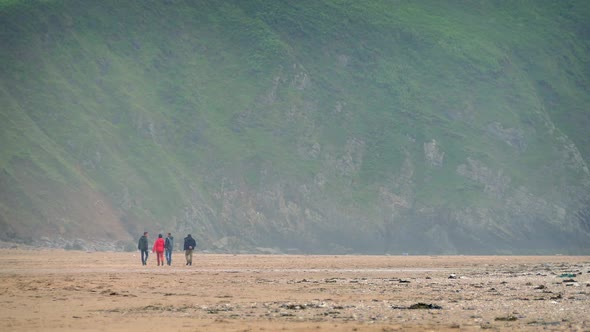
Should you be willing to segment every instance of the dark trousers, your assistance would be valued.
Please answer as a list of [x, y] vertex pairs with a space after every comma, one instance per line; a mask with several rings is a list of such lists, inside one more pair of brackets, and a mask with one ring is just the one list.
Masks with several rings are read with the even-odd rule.
[[147, 263], [148, 256], [149, 254], [148, 250], [143, 250], [142, 248], [141, 253], [142, 265], [146, 265]]

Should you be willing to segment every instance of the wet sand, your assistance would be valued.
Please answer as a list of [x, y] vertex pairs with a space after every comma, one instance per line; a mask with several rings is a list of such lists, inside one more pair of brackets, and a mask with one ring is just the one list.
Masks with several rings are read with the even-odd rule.
[[185, 266], [183, 252], [175, 252], [172, 266], [156, 266], [155, 255], [150, 255], [148, 266], [142, 266], [138, 253], [87, 252], [50, 250], [41, 251], [6, 249], [0, 251], [0, 325], [4, 331], [53, 331], [74, 330], [99, 331], [313, 331], [482, 330], [521, 330], [590, 331], [590, 256], [363, 256], [243, 255], [195, 254], [193, 266]]

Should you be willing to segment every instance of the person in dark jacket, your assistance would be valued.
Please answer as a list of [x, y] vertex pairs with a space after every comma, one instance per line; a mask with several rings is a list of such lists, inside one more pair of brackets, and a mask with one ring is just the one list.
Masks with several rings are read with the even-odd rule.
[[184, 246], [186, 262], [186, 265], [192, 265], [192, 258], [193, 250], [194, 250], [196, 246], [196, 242], [194, 238], [192, 238], [191, 234], [188, 234], [184, 239]]
[[147, 265], [148, 253], [149, 255], [148, 248], [148, 240], [147, 235], [148, 237], [148, 232], [144, 232], [142, 236], [140, 238], [138, 242], [138, 249], [140, 250], [141, 254], [142, 265]]
[[170, 267], [172, 260], [172, 253], [174, 246], [174, 239], [172, 235], [171, 237], [171, 233], [168, 233], [166, 238], [165, 241], [165, 255], [168, 267], [169, 265]]

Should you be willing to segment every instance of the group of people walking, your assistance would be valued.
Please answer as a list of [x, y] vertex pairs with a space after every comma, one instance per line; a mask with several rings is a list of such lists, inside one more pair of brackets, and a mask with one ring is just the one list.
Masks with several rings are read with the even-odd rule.
[[[172, 264], [172, 253], [174, 249], [174, 238], [171, 233], [167, 233], [167, 237], [164, 239], [162, 234], [159, 234], [157, 239], [156, 239], [152, 248], [152, 252], [156, 254], [158, 266], [164, 266], [165, 263], [169, 266]], [[186, 265], [192, 265], [192, 259], [193, 251], [196, 247], [196, 240], [189, 234], [184, 239], [184, 247], [186, 261]], [[148, 232], [144, 232], [138, 242], [138, 248], [141, 253], [141, 257], [142, 265], [147, 265], [147, 261], [149, 253], [148, 242]], [[164, 255], [165, 253], [166, 263], [164, 260]]]

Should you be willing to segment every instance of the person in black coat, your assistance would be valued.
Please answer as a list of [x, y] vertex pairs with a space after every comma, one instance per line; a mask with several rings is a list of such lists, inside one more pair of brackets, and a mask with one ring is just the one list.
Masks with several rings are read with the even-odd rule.
[[148, 232], [144, 232], [142, 236], [140, 238], [138, 242], [138, 250], [140, 250], [141, 254], [142, 265], [146, 265], [147, 264], [148, 254], [149, 254], [148, 249], [148, 240], [147, 235], [148, 237]]
[[194, 250], [196, 246], [196, 242], [194, 238], [192, 238], [191, 234], [188, 234], [184, 239], [184, 246], [186, 262], [186, 265], [192, 265], [192, 258], [193, 250]]

